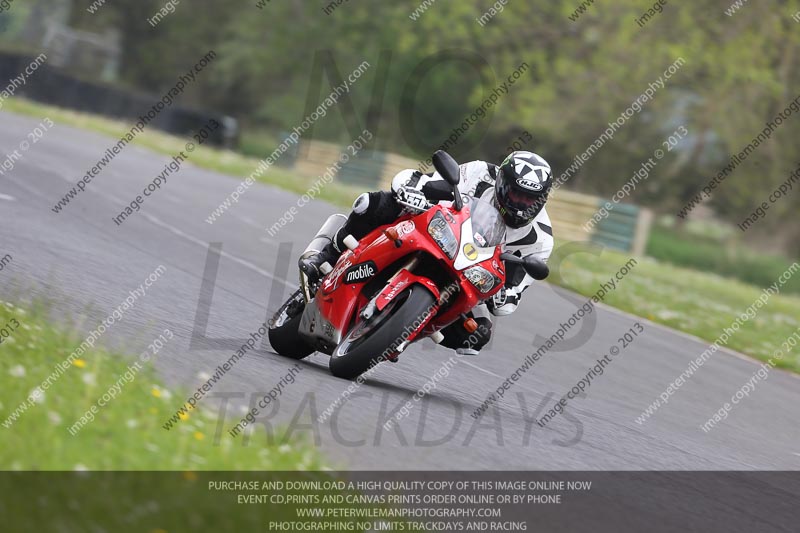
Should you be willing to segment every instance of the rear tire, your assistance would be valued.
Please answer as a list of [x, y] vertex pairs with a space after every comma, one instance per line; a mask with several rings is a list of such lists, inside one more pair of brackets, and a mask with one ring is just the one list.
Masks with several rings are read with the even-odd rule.
[[269, 341], [275, 352], [282, 356], [298, 360], [302, 359], [316, 351], [301, 336], [298, 331], [305, 305], [303, 301], [302, 293], [298, 290], [283, 305], [275, 314], [268, 331]]
[[392, 354], [387, 352], [392, 345], [398, 345], [406, 339], [405, 329], [415, 322], [424, 320], [434, 305], [435, 297], [426, 289], [419, 285], [414, 285], [404, 293], [405, 297], [401, 294], [380, 313], [374, 316], [367, 322], [361, 322], [352, 329], [337, 347], [330, 358], [329, 369], [334, 376], [345, 379], [353, 380], [383, 360], [387, 356]]

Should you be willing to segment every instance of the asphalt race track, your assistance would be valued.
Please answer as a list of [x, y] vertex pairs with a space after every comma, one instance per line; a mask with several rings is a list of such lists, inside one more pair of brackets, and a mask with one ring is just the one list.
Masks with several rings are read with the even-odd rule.
[[[634, 419], [705, 349], [704, 343], [642, 320], [646, 331], [594, 381], [585, 394], [542, 429], [532, 421], [577, 383], [638, 319], [605, 307], [598, 309], [596, 327], [584, 344], [563, 342], [559, 352], [548, 354], [520, 379], [497, 406], [476, 421], [469, 415], [534, 350], [533, 335], [551, 336], [584, 299], [545, 283], [530, 288], [519, 312], [496, 323], [494, 342], [479, 357], [462, 359], [394, 430], [384, 431], [382, 424], [434, 375], [452, 353], [427, 341], [404, 352], [398, 365], [383, 364], [334, 417], [322, 423], [312, 423], [349, 385], [329, 375], [326, 355], [315, 354], [299, 364], [302, 369], [249, 438], [238, 436], [241, 445], [260, 446], [266, 437], [262, 427], [293, 423], [295, 435], [315, 440], [336, 467], [371, 470], [794, 470], [800, 468], [800, 425], [797, 420], [800, 389], [795, 376], [776, 370], [718, 426], [706, 434], [700, 428], [758, 369], [758, 363], [729, 353], [718, 353], [644, 425]], [[0, 274], [0, 298], [44, 298], [52, 302], [54, 319], [64, 316], [88, 333], [161, 264], [167, 271], [102, 340], [135, 355], [166, 327], [176, 336], [159, 355], [155, 365], [168, 384], [193, 390], [240, 346], [294, 286], [296, 257], [327, 215], [337, 209], [319, 201], [303, 208], [297, 220], [271, 239], [265, 230], [297, 201], [297, 195], [256, 184], [212, 226], [204, 219], [235, 189], [239, 180], [187, 165], [119, 227], [112, 221], [162, 170], [169, 159], [131, 145], [58, 215], [51, 208], [114, 142], [109, 138], [56, 124], [0, 181], [0, 250], [14, 259]], [[227, 431], [241, 419], [243, 409], [273, 389], [294, 363], [261, 348], [242, 359], [201, 403], [210, 410], [225, 407], [226, 418], [218, 432]], [[0, 112], [0, 153], [11, 153], [40, 121]], [[210, 243], [223, 243], [206, 330], [196, 320], [204, 273], [215, 270], [207, 264]], [[176, 409], [186, 400], [172, 395]], [[199, 333], [192, 347], [192, 331]]]

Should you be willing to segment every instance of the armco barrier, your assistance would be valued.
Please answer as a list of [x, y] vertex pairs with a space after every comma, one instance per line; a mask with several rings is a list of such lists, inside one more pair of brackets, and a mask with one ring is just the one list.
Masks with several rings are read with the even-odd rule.
[[591, 242], [606, 247], [631, 253], [638, 256], [644, 255], [653, 217], [651, 211], [631, 204], [617, 204], [609, 212], [608, 216], [595, 225], [593, 229], [587, 232], [584, 226], [607, 201], [599, 197], [559, 189], [552, 196], [548, 203], [548, 212], [552, 220], [557, 237], [568, 241]]

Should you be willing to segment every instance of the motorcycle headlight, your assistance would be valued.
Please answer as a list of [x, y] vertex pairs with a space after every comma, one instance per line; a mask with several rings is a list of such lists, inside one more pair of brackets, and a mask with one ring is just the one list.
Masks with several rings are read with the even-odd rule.
[[484, 268], [480, 266], [474, 266], [464, 271], [464, 274], [471, 283], [482, 293], [487, 293], [491, 291], [499, 280], [494, 275]]
[[437, 212], [432, 219], [427, 228], [428, 232], [432, 238], [442, 250], [452, 260], [455, 256], [458, 248], [458, 244], [454, 233], [447, 223], [441, 212]]

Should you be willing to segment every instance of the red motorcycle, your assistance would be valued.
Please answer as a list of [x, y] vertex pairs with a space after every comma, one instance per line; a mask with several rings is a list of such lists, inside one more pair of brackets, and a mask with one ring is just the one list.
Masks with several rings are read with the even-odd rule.
[[[550, 272], [545, 264], [532, 256], [523, 259], [500, 250], [505, 238], [506, 227], [501, 215], [491, 203], [458, 193], [459, 166], [446, 152], [440, 151], [433, 156], [434, 167], [454, 189], [454, 200], [429, 207], [423, 195], [408, 194], [398, 201], [419, 212], [403, 216], [393, 223], [376, 229], [358, 242], [350, 235], [344, 241], [348, 248], [334, 266], [323, 264], [324, 277], [313, 285], [302, 271], [299, 288], [276, 313], [270, 322], [269, 340], [278, 354], [300, 360], [317, 350], [330, 355], [329, 370], [338, 377], [352, 380], [383, 360], [396, 362], [399, 354], [413, 342], [428, 337], [438, 344], [443, 340], [442, 329], [460, 319], [470, 334], [477, 330], [477, 322], [465, 314], [499, 291], [505, 282], [505, 262], [521, 264], [534, 279], [544, 279]], [[334, 215], [328, 219], [302, 256], [318, 253], [344, 223], [344, 215]]]

